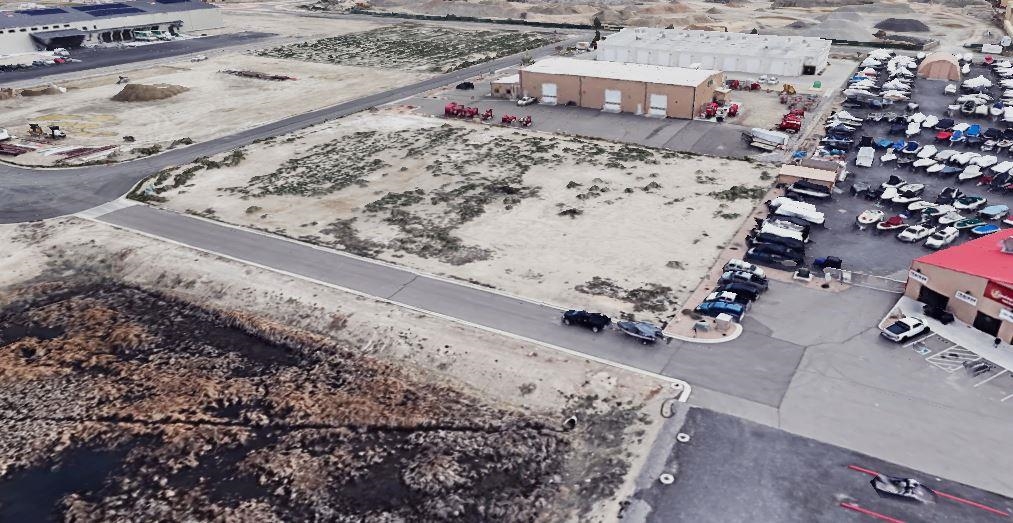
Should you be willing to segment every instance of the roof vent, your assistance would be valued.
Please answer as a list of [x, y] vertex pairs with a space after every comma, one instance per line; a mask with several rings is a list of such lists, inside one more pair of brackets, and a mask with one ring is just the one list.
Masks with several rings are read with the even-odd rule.
[[1001, 246], [1001, 252], [1008, 254], [1013, 254], [1013, 236], [1009, 236], [1002, 241]]

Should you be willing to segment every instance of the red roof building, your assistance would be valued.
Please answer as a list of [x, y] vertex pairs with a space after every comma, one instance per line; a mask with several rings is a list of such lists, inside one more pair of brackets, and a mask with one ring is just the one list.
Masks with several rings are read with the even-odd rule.
[[948, 310], [958, 319], [1008, 343], [1013, 343], [1013, 229], [1005, 229], [996, 233], [917, 258], [912, 264], [904, 294], [918, 301]]

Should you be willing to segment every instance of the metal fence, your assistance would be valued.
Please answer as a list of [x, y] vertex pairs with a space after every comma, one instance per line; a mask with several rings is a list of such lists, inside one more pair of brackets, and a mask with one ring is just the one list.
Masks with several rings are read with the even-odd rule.
[[906, 286], [906, 282], [901, 280], [846, 270], [826, 268], [824, 272], [832, 279], [847, 284], [870, 288], [887, 292], [902, 294]]

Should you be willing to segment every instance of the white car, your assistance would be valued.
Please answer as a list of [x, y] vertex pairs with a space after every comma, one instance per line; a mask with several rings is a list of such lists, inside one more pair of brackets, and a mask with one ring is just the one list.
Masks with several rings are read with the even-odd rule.
[[925, 246], [932, 249], [940, 249], [952, 243], [959, 235], [959, 230], [954, 227], [949, 226], [939, 230], [926, 239]]
[[721, 301], [731, 303], [736, 303], [737, 295], [733, 292], [725, 291], [720, 292], [713, 292], [708, 295], [708, 297], [703, 301], [707, 302], [714, 301]]
[[727, 271], [732, 270], [746, 272], [750, 273], [762, 278], [766, 276], [763, 269], [751, 263], [738, 259], [731, 259], [723, 266], [723, 271]]
[[914, 243], [922, 240], [933, 234], [937, 229], [934, 227], [929, 227], [922, 225], [913, 225], [915, 226], [908, 227], [897, 236], [900, 241], [908, 243]]
[[527, 106], [536, 103], [537, 99], [533, 97], [529, 96], [525, 96], [517, 100], [517, 106]]
[[921, 319], [910, 317], [904, 317], [885, 327], [881, 328], [881, 335], [887, 339], [896, 342], [901, 342], [926, 332], [930, 329]]

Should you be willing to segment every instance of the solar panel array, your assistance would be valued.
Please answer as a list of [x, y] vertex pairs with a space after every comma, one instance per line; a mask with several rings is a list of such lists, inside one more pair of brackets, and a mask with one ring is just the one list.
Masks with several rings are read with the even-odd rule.
[[99, 10], [95, 10], [87, 11], [87, 14], [96, 17], [113, 16], [118, 15], [138, 13], [145, 13], [144, 10], [134, 7], [127, 6], [125, 7], [118, 7]]
[[163, 4], [168, 4], [179, 3], [188, 2], [191, 0], [155, 0], [156, 3]]
[[126, 4], [120, 3], [110, 3], [106, 4], [85, 5], [77, 6], [72, 6], [72, 8], [79, 11], [88, 12], [99, 10], [102, 10], [114, 8], [124, 8], [131, 7]]
[[14, 12], [16, 13], [31, 16], [37, 16], [59, 14], [68, 12], [64, 10], [59, 8], [43, 8], [39, 9], [19, 10]]

